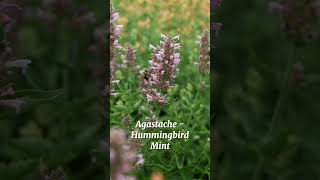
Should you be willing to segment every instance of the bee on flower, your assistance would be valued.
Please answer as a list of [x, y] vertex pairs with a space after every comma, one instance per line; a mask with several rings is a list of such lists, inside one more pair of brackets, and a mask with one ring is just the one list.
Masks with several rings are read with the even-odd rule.
[[160, 45], [156, 47], [152, 45], [149, 46], [153, 50], [153, 54], [151, 59], [149, 62], [150, 66], [143, 74], [141, 81], [142, 92], [146, 95], [148, 102], [156, 102], [162, 105], [167, 103], [167, 100], [165, 96], [160, 93], [165, 91], [174, 86], [173, 83], [176, 77], [176, 73], [178, 72], [178, 66], [180, 62], [180, 55], [179, 51], [181, 47], [179, 40], [179, 36], [174, 37], [165, 35], [161, 35]]

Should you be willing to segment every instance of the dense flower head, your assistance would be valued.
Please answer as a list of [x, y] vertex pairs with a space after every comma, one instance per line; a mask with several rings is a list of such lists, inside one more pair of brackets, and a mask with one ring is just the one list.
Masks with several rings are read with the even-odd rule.
[[198, 65], [199, 71], [202, 75], [208, 74], [210, 71], [210, 35], [208, 31], [204, 31], [201, 36], [199, 36], [198, 44], [199, 52], [199, 59], [197, 63], [196, 64]]
[[143, 93], [146, 95], [148, 101], [156, 102], [160, 104], [164, 104], [167, 103], [166, 98], [159, 92], [164, 91], [173, 86], [174, 81], [176, 74], [178, 70], [177, 66], [179, 65], [180, 61], [180, 55], [179, 50], [181, 46], [179, 42], [179, 36], [172, 37], [172, 36], [161, 35], [160, 45], [156, 47], [150, 44], [150, 47], [153, 51], [152, 59], [149, 61], [150, 65], [149, 69], [146, 70], [143, 75], [141, 80]]
[[274, 1], [270, 3], [270, 8], [274, 11], [280, 13], [284, 21], [284, 29], [287, 34], [291, 38], [295, 40], [309, 40], [313, 38], [316, 34], [315, 27], [318, 22], [319, 11], [319, 7], [316, 3], [316, 0], [303, 1], [299, 0], [277, 0], [279, 1]]
[[127, 138], [127, 134], [121, 129], [116, 128], [112, 128], [110, 134], [110, 166], [111, 164], [110, 173], [110, 179], [113, 180], [121, 180], [136, 179], [127, 175], [130, 172], [136, 167], [142, 165], [144, 162], [143, 156], [142, 154], [138, 154], [138, 149], [136, 145], [132, 143], [129, 142]]

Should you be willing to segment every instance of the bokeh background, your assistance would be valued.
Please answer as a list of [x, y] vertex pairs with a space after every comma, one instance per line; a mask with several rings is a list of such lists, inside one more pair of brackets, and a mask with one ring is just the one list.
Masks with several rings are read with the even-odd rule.
[[[282, 16], [283, 11], [278, 13], [274, 12], [277, 4], [272, 5], [272, 1], [260, 0], [237, 1], [236, 0], [223, 1], [220, 8], [216, 9], [214, 20], [223, 23], [222, 30], [216, 34], [213, 67], [215, 74], [213, 78], [212, 87], [214, 95], [213, 102], [215, 111], [213, 148], [214, 166], [213, 178], [217, 180], [253, 179], [271, 180], [319, 179], [320, 149], [319, 138], [320, 100], [318, 93], [320, 89], [319, 58], [319, 39], [315, 36], [319, 31], [318, 22], [311, 6], [305, 6], [302, 11], [297, 7], [290, 16]], [[301, 32], [302, 37], [294, 37], [286, 28], [288, 23], [299, 22], [297, 28], [301, 30], [313, 25], [312, 31]], [[313, 1], [281, 1], [285, 2], [298, 2], [307, 4]], [[309, 21], [310, 17], [315, 21]], [[304, 19], [307, 15], [309, 19]]]
[[53, 180], [72, 179], [78, 180], [85, 179], [106, 179], [107, 175], [106, 161], [107, 157], [105, 142], [107, 129], [106, 116], [103, 99], [103, 92], [106, 81], [106, 60], [105, 56], [106, 28], [105, 24], [106, 20], [107, 3], [99, 1], [63, 0], [46, 0], [22, 1], [0, 1], [1, 25], [0, 29], [1, 55], [7, 51], [8, 55], [1, 57], [1, 70], [5, 67], [4, 61], [14, 61], [18, 59], [28, 59], [32, 61], [25, 73], [18, 68], [1, 71], [1, 86], [12, 83], [15, 94], [10, 96], [1, 97], [1, 100], [16, 99], [23, 103], [18, 114], [15, 109], [20, 104], [12, 104], [12, 106], [0, 106], [0, 179], [6, 180], [29, 179]]

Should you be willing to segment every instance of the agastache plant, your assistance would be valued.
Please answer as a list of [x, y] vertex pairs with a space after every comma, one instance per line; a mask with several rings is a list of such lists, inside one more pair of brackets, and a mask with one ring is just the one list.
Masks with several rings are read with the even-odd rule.
[[124, 59], [123, 63], [125, 68], [132, 68], [137, 70], [138, 68], [139, 70], [139, 66], [137, 65], [136, 64], [136, 50], [132, 47], [129, 45], [126, 50], [124, 57]]
[[119, 13], [111, 7], [111, 11], [110, 28], [110, 60], [111, 80], [111, 88], [110, 93], [115, 96], [116, 94], [113, 87], [115, 84], [119, 83], [119, 80], [116, 80], [115, 76], [116, 70], [117, 70], [119, 66], [117, 62], [116, 63], [116, 59], [121, 49], [122, 51], [122, 47], [119, 43], [119, 39], [121, 31], [123, 27], [123, 25], [117, 25], [116, 22], [119, 18]]
[[172, 36], [161, 35], [160, 45], [156, 47], [152, 45], [149, 46], [153, 51], [152, 59], [149, 61], [150, 65], [149, 69], [146, 70], [143, 75], [141, 80], [142, 92], [146, 95], [148, 102], [155, 102], [161, 105], [167, 104], [167, 100], [165, 96], [161, 94], [161, 91], [165, 91], [174, 85], [173, 83], [177, 73], [178, 69], [177, 67], [180, 62], [180, 53], [178, 52], [181, 46], [179, 42], [179, 36], [172, 37]]
[[200, 37], [199, 35], [199, 40], [197, 41], [199, 50], [199, 60], [194, 64], [198, 65], [199, 70], [200, 74], [204, 75], [209, 74], [210, 70], [210, 35], [208, 31], [204, 31]]
[[128, 176], [128, 172], [129, 173], [135, 168], [143, 164], [144, 163], [144, 159], [142, 154], [138, 154], [138, 146], [137, 146], [133, 143], [129, 142], [127, 138], [127, 134], [121, 129], [116, 128], [112, 128], [110, 134], [110, 162], [111, 166], [110, 171], [110, 180], [134, 180], [135, 178], [131, 176]]

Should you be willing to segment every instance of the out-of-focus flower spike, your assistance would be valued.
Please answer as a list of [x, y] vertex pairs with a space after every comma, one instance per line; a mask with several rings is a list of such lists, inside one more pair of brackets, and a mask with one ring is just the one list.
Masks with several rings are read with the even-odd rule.
[[198, 47], [199, 49], [199, 58], [198, 63], [197, 63], [200, 74], [204, 75], [209, 73], [210, 71], [210, 35], [208, 31], [204, 31], [200, 37], [198, 41], [199, 41]]
[[111, 166], [110, 171], [110, 178], [113, 180], [126, 180], [134, 178], [134, 177], [126, 175], [131, 171], [137, 166], [143, 165], [144, 164], [144, 160], [143, 155], [137, 153], [137, 149], [139, 146], [135, 143], [130, 143], [124, 130], [116, 128], [112, 128], [110, 132], [110, 162]]

